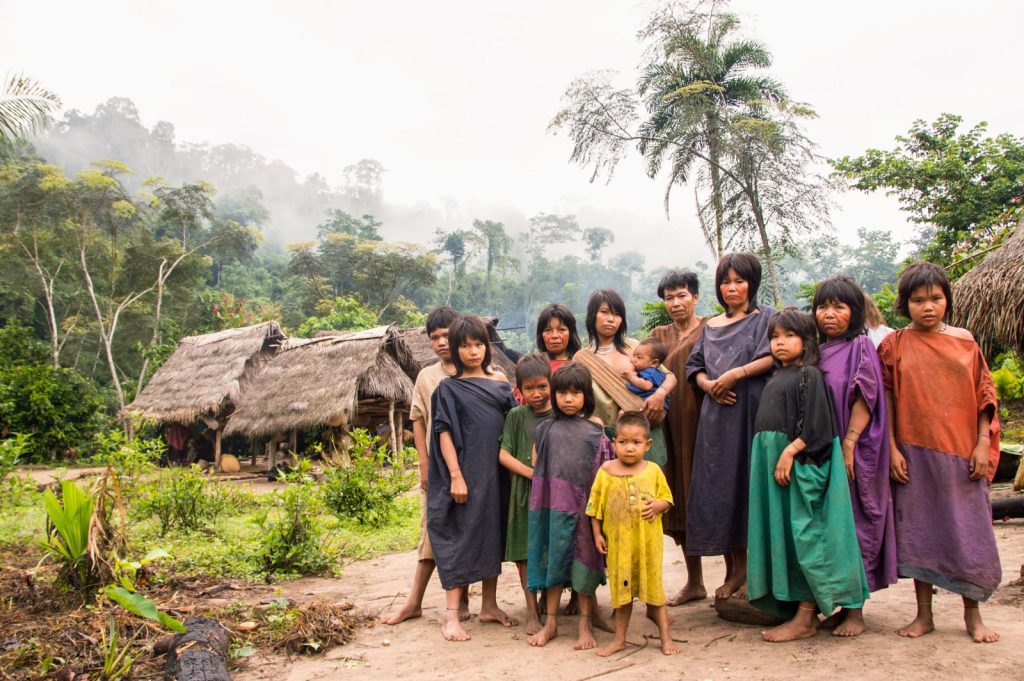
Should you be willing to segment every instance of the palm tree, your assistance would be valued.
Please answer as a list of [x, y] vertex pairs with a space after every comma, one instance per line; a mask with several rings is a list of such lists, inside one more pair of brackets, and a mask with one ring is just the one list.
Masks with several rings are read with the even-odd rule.
[[656, 57], [641, 73], [637, 89], [649, 113], [639, 130], [641, 154], [646, 158], [648, 176], [655, 177], [667, 160], [670, 178], [665, 194], [665, 206], [667, 214], [672, 187], [691, 181], [695, 164], [705, 173], [711, 188], [710, 204], [713, 209], [714, 231], [704, 226], [705, 236], [719, 258], [724, 252], [724, 216], [722, 170], [726, 162], [723, 141], [731, 116], [748, 110], [751, 101], [783, 101], [786, 96], [783, 86], [768, 76], [750, 72], [769, 67], [773, 61], [768, 50], [761, 42], [731, 38], [739, 26], [739, 18], [729, 13], [712, 14], [682, 22], [667, 14], [655, 15], [644, 34], [657, 42]]
[[27, 76], [18, 74], [8, 77], [0, 94], [0, 145], [11, 145], [40, 130], [47, 124], [52, 113], [56, 112], [61, 106], [58, 96]]

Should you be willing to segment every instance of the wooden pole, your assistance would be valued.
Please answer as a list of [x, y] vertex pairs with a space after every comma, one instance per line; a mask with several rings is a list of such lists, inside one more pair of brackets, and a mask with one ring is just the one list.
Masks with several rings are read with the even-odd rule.
[[405, 445], [404, 434], [404, 413], [402, 410], [398, 410], [398, 435], [397, 440], [400, 448], [404, 449]]
[[396, 437], [397, 435], [395, 425], [395, 404], [393, 400], [389, 404], [389, 415], [390, 437], [393, 453], [398, 451]]
[[222, 444], [222, 430], [219, 426], [215, 432], [214, 454], [215, 456], [215, 469], [217, 472], [221, 472]]
[[292, 456], [297, 458], [297, 429], [293, 429], [291, 432], [289, 442], [290, 448], [290, 452]]

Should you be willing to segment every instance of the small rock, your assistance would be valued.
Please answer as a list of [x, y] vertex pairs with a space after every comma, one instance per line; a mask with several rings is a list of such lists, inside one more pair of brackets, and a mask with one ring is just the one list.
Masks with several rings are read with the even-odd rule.
[[385, 648], [386, 647], [390, 646], [391, 643], [389, 639], [385, 638], [384, 640], [383, 638], [382, 644]]
[[234, 627], [239, 631], [248, 632], [252, 631], [258, 628], [258, 623], [254, 621], [246, 621], [238, 624]]

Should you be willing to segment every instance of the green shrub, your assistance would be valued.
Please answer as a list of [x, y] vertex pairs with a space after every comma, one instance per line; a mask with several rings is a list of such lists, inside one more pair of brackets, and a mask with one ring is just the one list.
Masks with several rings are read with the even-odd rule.
[[49, 487], [43, 492], [43, 501], [47, 516], [47, 532], [44, 547], [59, 563], [61, 579], [74, 588], [90, 591], [100, 586], [95, 564], [90, 553], [90, 529], [93, 518], [94, 505], [92, 496], [70, 481], [63, 481], [60, 501]]
[[217, 518], [226, 508], [227, 500], [221, 492], [197, 466], [166, 470], [153, 482], [139, 487], [136, 511], [142, 518], [153, 517], [158, 520], [160, 537], [164, 536], [172, 527], [187, 533], [205, 528]]
[[323, 490], [326, 505], [340, 519], [351, 518], [364, 525], [379, 526], [390, 520], [394, 512], [394, 500], [414, 486], [416, 478], [414, 473], [406, 467], [417, 458], [415, 450], [406, 448], [390, 461], [391, 454], [386, 445], [363, 429], [357, 429], [352, 432], [353, 445], [349, 454], [351, 462], [347, 465], [329, 470], [325, 475]]
[[256, 552], [266, 574], [295, 574], [320, 575], [332, 573], [335, 561], [335, 549], [331, 546], [319, 518], [323, 510], [323, 500], [316, 483], [309, 473], [311, 465], [304, 459], [294, 473], [283, 474], [281, 478], [286, 484], [285, 489], [275, 491], [272, 509], [260, 512], [254, 520], [263, 532]]
[[1024, 398], [1024, 371], [1016, 354], [1011, 351], [999, 355], [993, 364], [995, 368], [992, 372], [992, 377], [997, 391], [997, 395], [1000, 402], [1009, 401]]
[[116, 429], [105, 432], [96, 433], [94, 440], [96, 450], [92, 460], [95, 465], [111, 466], [124, 488], [131, 489], [141, 476], [153, 469], [164, 449], [164, 443], [157, 439], [128, 438], [122, 430]]

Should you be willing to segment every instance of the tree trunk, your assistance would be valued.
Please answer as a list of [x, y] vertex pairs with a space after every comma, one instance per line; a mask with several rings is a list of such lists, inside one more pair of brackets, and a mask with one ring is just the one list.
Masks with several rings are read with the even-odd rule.
[[393, 401], [389, 403], [389, 411], [388, 415], [390, 432], [390, 441], [393, 455], [398, 451], [397, 442], [397, 434], [395, 424], [395, 404]]
[[708, 130], [708, 146], [709, 156], [711, 160], [710, 167], [712, 190], [712, 198], [715, 214], [716, 252], [716, 259], [720, 259], [724, 254], [724, 237], [723, 233], [724, 211], [722, 196], [722, 187], [720, 169], [720, 157], [717, 120], [710, 116]]
[[781, 293], [778, 282], [774, 260], [768, 238], [766, 226], [757, 196], [748, 191], [747, 193], [757, 224], [759, 234], [764, 252], [766, 264], [772, 288], [773, 300], [776, 307], [781, 306]]
[[227, 670], [228, 649], [230, 640], [227, 630], [215, 620], [203, 617], [192, 617], [185, 622], [186, 634], [177, 634], [172, 641], [164, 672], [164, 679], [180, 681], [230, 681], [230, 676]]

